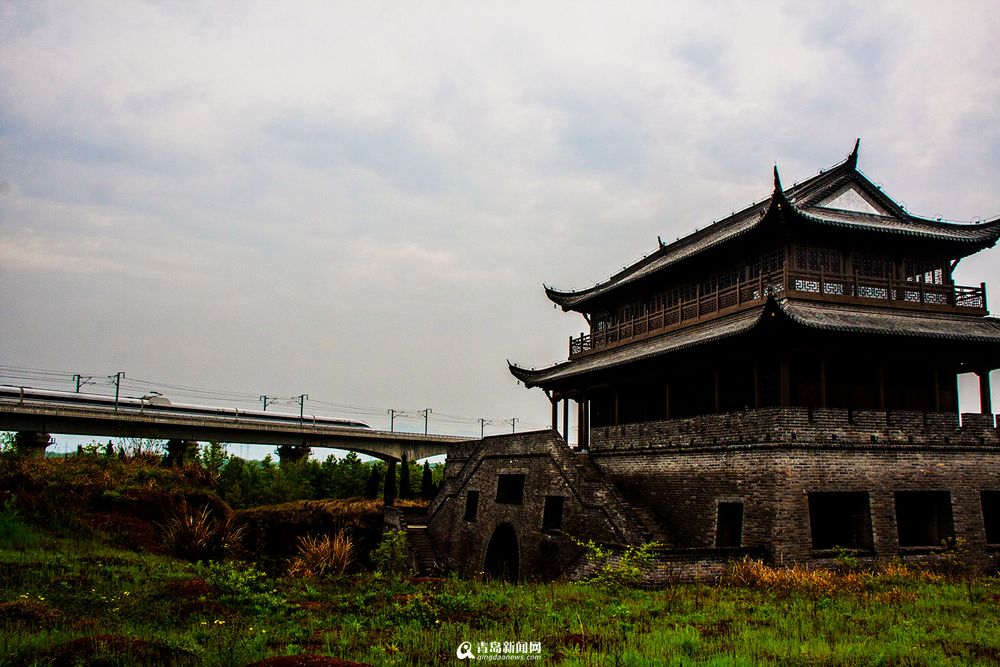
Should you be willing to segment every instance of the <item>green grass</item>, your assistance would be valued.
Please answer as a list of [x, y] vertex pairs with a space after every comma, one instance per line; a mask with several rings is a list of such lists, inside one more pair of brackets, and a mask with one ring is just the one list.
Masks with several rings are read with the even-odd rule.
[[[125, 666], [176, 665], [240, 667], [272, 655], [319, 654], [376, 665], [455, 665], [457, 647], [464, 642], [527, 642], [541, 644], [541, 664], [582, 665], [994, 665], [1000, 661], [1000, 579], [972, 578], [950, 558], [961, 551], [958, 544], [940, 564], [946, 578], [894, 564], [877, 573], [775, 570], [750, 562], [742, 563], [724, 581], [641, 590], [630, 588], [630, 571], [602, 570], [601, 585], [559, 583], [514, 586], [462, 580], [412, 581], [392, 572], [398, 555], [391, 539], [369, 556], [386, 574], [366, 572], [324, 580], [286, 578], [284, 554], [243, 552], [244, 561], [205, 565], [139, 551], [163, 551], [152, 510], [179, 492], [200, 502], [213, 490], [211, 476], [199, 468], [163, 469], [154, 462], [82, 456], [57, 461], [25, 460], [0, 457], [0, 667], [64, 664]], [[313, 504], [301, 502], [246, 513], [257, 541], [248, 540], [248, 549], [295, 523], [314, 533], [314, 525], [344, 525], [358, 531], [351, 518], [378, 523], [378, 507], [347, 503], [315, 513]], [[327, 521], [334, 508], [345, 515], [341, 521]]]
[[[177, 664], [237, 666], [272, 655], [315, 653], [379, 665], [451, 664], [461, 641], [540, 641], [544, 665], [753, 665], [766, 664], [873, 665], [995, 664], [1000, 656], [999, 580], [977, 578], [969, 590], [964, 583], [933, 582], [921, 577], [879, 576], [866, 577], [862, 594], [831, 588], [820, 597], [728, 584], [687, 584], [651, 591], [563, 583], [510, 586], [452, 579], [420, 583], [367, 573], [320, 582], [270, 577], [245, 563], [203, 565], [115, 549], [98, 540], [60, 537], [23, 525], [0, 533], [0, 571], [4, 581], [0, 602], [0, 656], [0, 665], [43, 664], [44, 651], [61, 642], [102, 634], [145, 639], [160, 650], [172, 651]], [[108, 649], [121, 665], [163, 664], [162, 658], [116, 652]]]

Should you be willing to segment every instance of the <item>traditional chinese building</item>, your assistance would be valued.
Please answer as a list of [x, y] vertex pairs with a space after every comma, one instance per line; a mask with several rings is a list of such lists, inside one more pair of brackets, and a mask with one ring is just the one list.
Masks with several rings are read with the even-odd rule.
[[[444, 554], [477, 570], [518, 567], [521, 575], [572, 571], [574, 552], [568, 534], [625, 545], [656, 538], [665, 559], [711, 567], [747, 550], [780, 560], [828, 559], [836, 546], [874, 557], [919, 554], [939, 548], [942, 540], [959, 537], [983, 560], [1000, 547], [1000, 444], [990, 396], [989, 372], [1000, 367], [1000, 320], [988, 317], [986, 285], [957, 286], [952, 277], [961, 259], [995, 245], [1000, 235], [1000, 219], [974, 224], [955, 224], [911, 215], [857, 169], [858, 144], [844, 162], [786, 190], [775, 168], [771, 197], [672, 243], [659, 242], [652, 253], [596, 286], [578, 291], [545, 290], [561, 309], [582, 314], [587, 330], [569, 341], [568, 360], [542, 370], [510, 365], [510, 372], [527, 387], [540, 387], [552, 403], [552, 433], [485, 441], [463, 461], [449, 459], [449, 483], [432, 507], [430, 530]], [[978, 374], [981, 414], [958, 415], [957, 375]], [[571, 405], [575, 406], [578, 452], [567, 449]], [[519, 503], [510, 502], [510, 483], [520, 488]], [[500, 566], [495, 555], [501, 544], [509, 545]], [[542, 552], [558, 551], [557, 564]]]

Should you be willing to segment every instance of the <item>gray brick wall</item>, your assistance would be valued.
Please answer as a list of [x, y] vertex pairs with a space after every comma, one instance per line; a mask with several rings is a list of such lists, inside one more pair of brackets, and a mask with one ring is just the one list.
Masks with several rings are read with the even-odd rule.
[[[715, 548], [719, 502], [743, 502], [742, 548], [780, 563], [826, 563], [834, 555], [828, 550], [813, 550], [808, 493], [861, 492], [868, 493], [874, 558], [919, 556], [932, 548], [899, 548], [894, 492], [930, 490], [949, 491], [955, 533], [982, 564], [996, 558], [998, 548], [986, 545], [980, 491], [1000, 489], [1000, 442], [995, 419], [989, 415], [962, 415], [961, 422], [952, 414], [775, 408], [755, 411], [593, 429], [590, 454], [575, 453], [552, 431], [487, 438], [449, 457], [444, 488], [429, 508], [429, 534], [439, 552], [461, 573], [472, 576], [482, 570], [488, 542], [496, 527], [507, 522], [517, 531], [521, 578], [542, 579], [585, 573], [572, 537], [610, 544], [637, 544], [666, 535], [663, 560], [671, 577], [689, 578], [720, 572], [726, 560], [741, 553]], [[496, 502], [498, 477], [503, 474], [525, 474], [524, 500], [519, 506]], [[541, 531], [544, 497], [564, 496], [563, 531]], [[475, 521], [463, 519], [469, 490], [481, 493]]]

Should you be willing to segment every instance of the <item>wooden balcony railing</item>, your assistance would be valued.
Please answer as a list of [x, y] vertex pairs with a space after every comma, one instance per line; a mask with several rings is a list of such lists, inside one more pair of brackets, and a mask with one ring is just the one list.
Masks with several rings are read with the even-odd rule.
[[809, 298], [866, 305], [878, 304], [893, 308], [906, 308], [985, 315], [987, 311], [985, 284], [975, 287], [862, 277], [863, 276], [792, 270], [786, 269], [762, 275], [751, 281], [738, 283], [643, 315], [569, 340], [569, 358], [599, 349], [611, 347], [715, 318], [749, 304], [761, 302], [769, 292], [794, 292]]

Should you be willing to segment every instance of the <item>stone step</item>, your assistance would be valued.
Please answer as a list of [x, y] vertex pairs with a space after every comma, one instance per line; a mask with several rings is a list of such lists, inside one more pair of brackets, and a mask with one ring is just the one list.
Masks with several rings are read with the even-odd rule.
[[436, 554], [427, 532], [426, 524], [414, 524], [407, 526], [407, 546], [413, 557], [414, 563], [418, 574], [423, 575], [435, 574], [439, 572]]
[[626, 503], [626, 505], [639, 526], [640, 530], [647, 541], [655, 541], [663, 545], [669, 544], [669, 537], [665, 530], [661, 527], [659, 522], [650, 510], [640, 505]]

